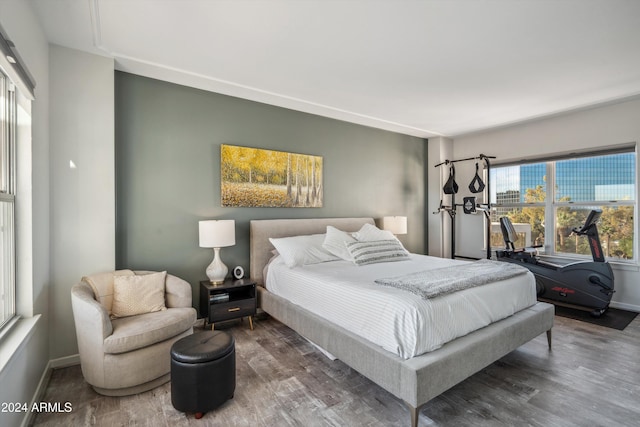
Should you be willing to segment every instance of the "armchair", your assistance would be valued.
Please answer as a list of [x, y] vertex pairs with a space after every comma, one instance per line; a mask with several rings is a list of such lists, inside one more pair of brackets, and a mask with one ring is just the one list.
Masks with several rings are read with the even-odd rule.
[[152, 389], [170, 380], [170, 348], [175, 341], [193, 333], [193, 325], [196, 320], [196, 312], [192, 305], [192, 290], [190, 284], [174, 275], [166, 274], [164, 293], [166, 310], [113, 319], [109, 317], [113, 301], [114, 275], [142, 275], [152, 273], [147, 271], [120, 270], [85, 277], [71, 289], [72, 307], [77, 337], [82, 372], [85, 379], [97, 393], [110, 396], [122, 396], [134, 394]]

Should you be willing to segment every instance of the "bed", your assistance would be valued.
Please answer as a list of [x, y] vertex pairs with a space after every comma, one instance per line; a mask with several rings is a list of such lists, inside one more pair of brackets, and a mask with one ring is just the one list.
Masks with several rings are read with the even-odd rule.
[[328, 219], [260, 220], [251, 221], [250, 266], [251, 278], [258, 283], [258, 298], [260, 308], [405, 402], [410, 410], [412, 427], [417, 427], [420, 406], [532, 339], [546, 331], [549, 347], [551, 347], [551, 329], [553, 325], [554, 309], [552, 305], [538, 302], [507, 317], [446, 343], [435, 350], [414, 356], [405, 354], [397, 354], [322, 316], [264, 288], [263, 270], [272, 257], [273, 246], [268, 239], [301, 235], [320, 234], [325, 232], [328, 225], [350, 232], [358, 231], [364, 224], [374, 224], [373, 218], [334, 218]]

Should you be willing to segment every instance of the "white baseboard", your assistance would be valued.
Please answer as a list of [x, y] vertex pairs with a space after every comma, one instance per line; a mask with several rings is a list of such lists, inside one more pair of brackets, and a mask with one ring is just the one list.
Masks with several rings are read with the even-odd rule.
[[[77, 354], [61, 358], [50, 360], [42, 373], [41, 377], [29, 407], [33, 407], [34, 403], [41, 402], [44, 395], [50, 379], [53, 369], [62, 368], [77, 365], [80, 363], [79, 354]], [[33, 414], [31, 411], [27, 411], [22, 423], [20, 427], [26, 427], [30, 425], [32, 421]]]
[[640, 313], [640, 306], [636, 305], [629, 304], [617, 302], [612, 301], [610, 304], [610, 307], [629, 311]]
[[[33, 407], [34, 403], [41, 401], [43, 397], [50, 379], [52, 371], [51, 365], [51, 361], [49, 361], [42, 374], [39, 382], [29, 407]], [[27, 411], [20, 427], [26, 427], [30, 425], [32, 421], [34, 415], [32, 411]]]
[[62, 368], [81, 364], [80, 363], [79, 353], [74, 355], [68, 356], [56, 359], [50, 360], [49, 364], [51, 369], [55, 369]]

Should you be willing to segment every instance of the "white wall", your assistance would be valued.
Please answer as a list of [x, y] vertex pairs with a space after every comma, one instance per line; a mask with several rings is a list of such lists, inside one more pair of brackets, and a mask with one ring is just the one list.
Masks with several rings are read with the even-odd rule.
[[453, 140], [441, 137], [429, 138], [427, 147], [428, 153], [428, 164], [424, 166], [427, 168], [427, 178], [429, 190], [425, 212], [426, 221], [428, 225], [428, 254], [432, 256], [443, 257], [450, 257], [451, 252], [450, 239], [451, 220], [449, 215], [445, 212], [435, 213], [440, 205], [440, 200], [445, 205], [451, 205], [451, 196], [442, 194], [440, 190], [446, 181], [448, 174], [448, 168], [444, 165], [438, 167], [434, 167], [448, 159], [453, 159]]
[[78, 353], [70, 299], [70, 288], [84, 276], [98, 272], [114, 270], [115, 266], [115, 166], [114, 143], [114, 59], [89, 54], [55, 45], [50, 45], [50, 64], [51, 106], [50, 110], [51, 172], [51, 233], [50, 352], [51, 360]]
[[[480, 153], [497, 156], [496, 163], [501, 162], [597, 149], [640, 141], [640, 99], [636, 98], [622, 102], [584, 110], [485, 132], [458, 137], [454, 138], [452, 158], [457, 159], [476, 156]], [[637, 266], [618, 267], [614, 266], [616, 292], [611, 305], [640, 312], [640, 273]], [[458, 254], [482, 258], [483, 235], [484, 231], [482, 216], [458, 215], [456, 226]], [[472, 161], [456, 167], [457, 181], [461, 189], [456, 197], [461, 201], [468, 191], [467, 186], [476, 170]], [[429, 194], [440, 192], [439, 183], [429, 180]], [[430, 227], [430, 233], [435, 232]]]
[[[1, 0], [0, 5], [0, 23], [11, 38], [36, 82], [35, 101], [25, 105], [25, 116], [31, 115], [31, 134], [27, 127], [19, 132], [18, 157], [27, 161], [19, 164], [19, 187], [16, 201], [18, 216], [18, 312], [25, 319], [0, 345], [1, 359], [6, 342], [17, 342], [0, 371], [0, 402], [24, 402], [28, 404], [35, 398], [51, 360], [77, 353], [70, 301], [70, 287], [87, 273], [114, 269], [115, 261], [114, 85], [114, 69], [113, 60], [55, 46], [50, 47], [28, 2], [21, 0]], [[0, 413], [0, 426], [16, 426], [29, 420], [29, 413]], [[75, 161], [77, 169], [69, 169], [69, 160]]]
[[[30, 3], [22, 0], [1, 0], [0, 5], [0, 22], [14, 43], [24, 63], [36, 81], [35, 100], [20, 114], [31, 115], [31, 134], [26, 134], [21, 124], [18, 151], [20, 181], [16, 201], [18, 227], [17, 234], [18, 243], [17, 248], [18, 313], [22, 316], [24, 326], [15, 330], [28, 329], [28, 333], [0, 372], [0, 402], [31, 402], [49, 360], [48, 341], [49, 240], [49, 143], [48, 134], [49, 120], [48, 43], [36, 18], [30, 7]], [[24, 420], [25, 414], [15, 413], [0, 413], [0, 426], [16, 426]], [[6, 341], [0, 344], [0, 352], [4, 351]]]

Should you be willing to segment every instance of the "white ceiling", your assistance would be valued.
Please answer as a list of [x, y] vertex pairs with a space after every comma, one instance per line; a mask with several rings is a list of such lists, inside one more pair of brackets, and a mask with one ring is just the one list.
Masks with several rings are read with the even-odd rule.
[[416, 136], [454, 136], [596, 105], [640, 94], [640, 0], [264, 0], [260, 1], [176, 0], [30, 0], [51, 43], [112, 57], [118, 70]]

